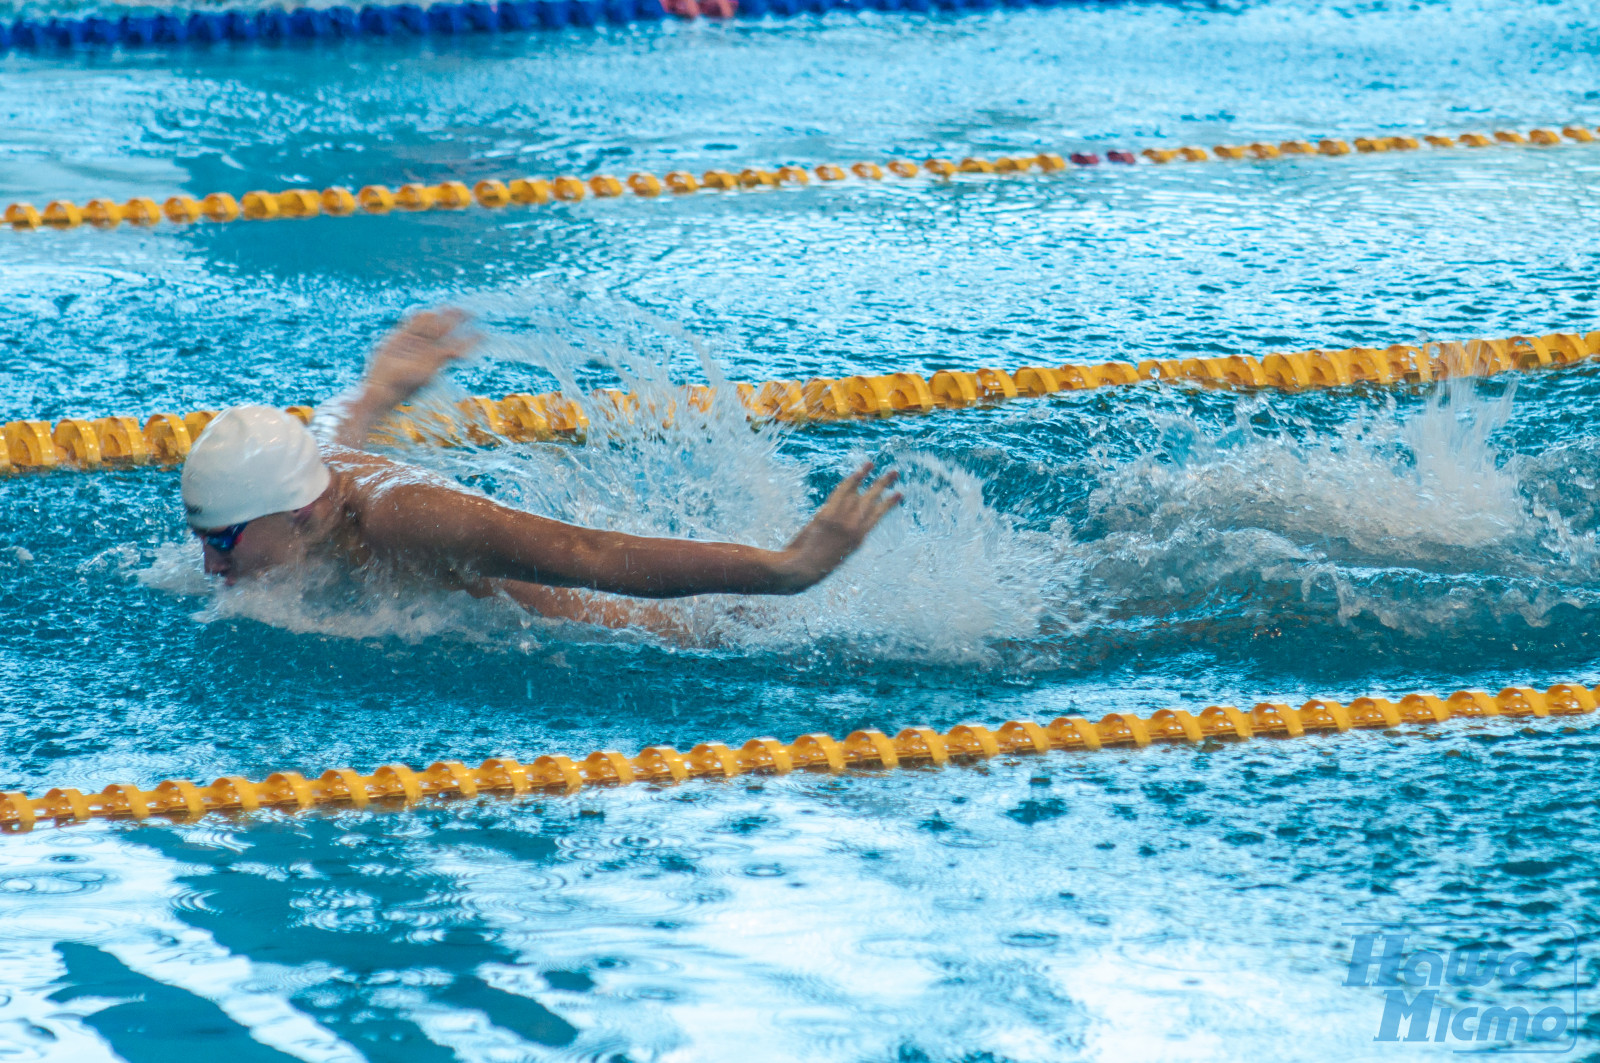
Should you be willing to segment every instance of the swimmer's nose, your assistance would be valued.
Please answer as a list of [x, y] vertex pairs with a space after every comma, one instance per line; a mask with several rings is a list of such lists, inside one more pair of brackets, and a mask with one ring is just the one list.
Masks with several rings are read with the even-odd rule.
[[204, 571], [209, 575], [223, 576], [227, 582], [231, 582], [231, 563], [226, 557], [207, 545], [203, 548], [204, 560]]

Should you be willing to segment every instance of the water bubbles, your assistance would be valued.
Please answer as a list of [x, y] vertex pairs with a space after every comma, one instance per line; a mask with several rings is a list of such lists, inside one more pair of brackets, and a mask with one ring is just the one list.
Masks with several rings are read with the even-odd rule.
[[[511, 603], [324, 570], [228, 591], [204, 578], [168, 473], [6, 479], [12, 652], [1, 655], [14, 786], [141, 780], [608, 747], [1123, 709], [1593, 673], [1600, 462], [1593, 368], [1575, 367], [1504, 384], [1250, 397], [1143, 385], [887, 422], [753, 430], [728, 392], [710, 411], [600, 422], [589, 445], [404, 450], [429, 471], [535, 512], [618, 530], [782, 545], [851, 464], [869, 456], [904, 472], [908, 502], [833, 579], [797, 599], [671, 601], [635, 632], [535, 619]], [[1336, 990], [1349, 918], [1477, 916], [1496, 906], [1591, 925], [1595, 844], [1580, 799], [1595, 775], [1593, 724], [1442, 728], [1435, 743], [1366, 735], [1101, 753], [1021, 762], [528, 798], [81, 828], [6, 837], [0, 881], [0, 1041], [20, 1058], [90, 1060], [108, 1052], [89, 1009], [124, 1022], [137, 978], [156, 1028], [242, 1056], [747, 1060], [772, 1044], [814, 1059], [1371, 1058], [1375, 1016]], [[1102, 168], [1006, 181], [886, 182], [337, 222], [339, 239], [298, 239], [287, 228], [224, 226], [13, 241], [6, 339], [17, 413], [180, 411], [234, 400], [309, 401], [351, 382], [368, 343], [410, 304], [464, 301], [491, 336], [482, 358], [420, 401], [446, 407], [463, 394], [624, 386], [661, 408], [688, 382], [1286, 349], [1578, 327], [1593, 319], [1591, 147]], [[194, 50], [121, 77], [126, 58], [31, 57], [50, 76], [13, 78], [12, 183], [38, 201], [81, 179], [120, 197], [200, 179], [219, 160], [240, 189], [398, 173], [433, 182], [481, 165], [529, 171], [764, 165], [771, 160], [1032, 151], [1076, 141], [1229, 143], [1389, 125], [1451, 130], [1565, 114], [1590, 90], [1561, 4], [1274, 3], [1086, 5], [941, 19], [860, 17], [367, 47], [345, 61], [294, 49]], [[162, 162], [134, 114], [170, 116], [196, 159]]]
[[1592, 537], [1574, 532], [1561, 509], [1537, 502], [1545, 476], [1534, 463], [1501, 449], [1514, 427], [1514, 389], [1457, 379], [1407, 407], [1275, 395], [1236, 401], [1231, 421], [1195, 413], [1151, 411], [1151, 442], [1096, 471], [1084, 521], [1064, 549], [1082, 568], [1081, 580], [1063, 593], [1084, 615], [1101, 619], [1092, 637], [1120, 648], [1169, 649], [1172, 639], [1255, 656], [1264, 631], [1292, 654], [1313, 633], [1335, 645], [1371, 645], [1375, 630], [1397, 631], [1413, 641], [1385, 646], [1383, 652], [1438, 656], [1441, 629], [1457, 638], [1545, 626], [1561, 608], [1588, 609], [1599, 603], [1588, 576], [1595, 555]]
[[41, 873], [31, 875], [0, 877], [0, 892], [15, 894], [44, 895], [77, 893], [97, 889], [105, 880], [105, 874], [97, 871]]
[[1015, 947], [1032, 949], [1053, 947], [1060, 941], [1060, 935], [1053, 932], [1021, 930], [1002, 935], [1001, 940], [1004, 944]]
[[787, 873], [786, 869], [780, 864], [753, 864], [744, 866], [743, 875], [754, 878], [768, 878], [781, 877]]
[[[1031, 637], [1043, 608], [1034, 571], [1049, 563], [1052, 546], [1044, 536], [1025, 534], [983, 500], [984, 483], [957, 465], [913, 450], [890, 448], [888, 462], [901, 473], [906, 506], [888, 517], [859, 553], [815, 589], [793, 598], [704, 597], [660, 604], [622, 603], [639, 630], [618, 636], [559, 621], [533, 620], [510, 602], [422, 586], [404, 577], [310, 565], [212, 591], [202, 620], [246, 617], [298, 632], [320, 632], [356, 638], [388, 635], [414, 641], [444, 636], [527, 653], [549, 642], [650, 638], [653, 629], [684, 650], [730, 649], [746, 653], [784, 653], [824, 647], [823, 667], [851, 658], [982, 662], [992, 658], [995, 641]], [[535, 513], [579, 524], [636, 534], [745, 542], [779, 548], [804, 524], [825, 492], [867, 453], [797, 456], [786, 453], [787, 430], [771, 424], [753, 432], [730, 386], [723, 386], [709, 411], [681, 403], [684, 366], [716, 383], [723, 379], [715, 360], [682, 329], [613, 300], [580, 293], [555, 309], [514, 308], [504, 297], [479, 307], [503, 328], [485, 346], [497, 357], [536, 363], [569, 391], [600, 373], [640, 396], [644, 409], [674, 413], [595, 414], [591, 443], [581, 448], [550, 444], [447, 448], [403, 447], [399, 454], [423, 475], [443, 476]], [[163, 546], [139, 578], [148, 585], [182, 594], [197, 590], [197, 547], [186, 543]], [[415, 404], [445, 410], [459, 394], [442, 384]], [[587, 322], [602, 310], [608, 331], [586, 332], [572, 322]]]

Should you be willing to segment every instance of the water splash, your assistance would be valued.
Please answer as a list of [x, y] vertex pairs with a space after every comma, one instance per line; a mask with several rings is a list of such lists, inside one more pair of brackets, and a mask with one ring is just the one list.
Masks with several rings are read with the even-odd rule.
[[1400, 415], [1392, 400], [1328, 433], [1302, 416], [1281, 416], [1264, 399], [1240, 400], [1232, 424], [1216, 428], [1195, 419], [1166, 414], [1152, 419], [1156, 444], [1100, 472], [1074, 552], [1084, 568], [1082, 586], [1095, 616], [1128, 629], [1166, 618], [1185, 641], [1246, 641], [1258, 630], [1347, 628], [1362, 617], [1412, 637], [1468, 637], [1505, 632], [1511, 620], [1542, 627], [1561, 604], [1588, 609], [1600, 602], [1588, 580], [1595, 554], [1592, 533], [1575, 533], [1558, 509], [1533, 501], [1523, 461], [1501, 455], [1492, 442], [1513, 416], [1514, 390], [1488, 399], [1467, 379], [1444, 385], [1411, 415]]
[[[788, 599], [711, 596], [653, 605], [646, 626], [670, 632], [671, 651], [781, 655], [821, 669], [849, 661], [921, 661], [1029, 672], [1096, 665], [1128, 650], [1164, 653], [1195, 645], [1244, 647], [1289, 630], [1348, 646], [1397, 632], [1413, 638], [1472, 638], [1549, 625], [1558, 608], [1593, 609], [1594, 532], [1574, 530], [1558, 506], [1536, 499], [1541, 471], [1495, 448], [1515, 409], [1514, 387], [1489, 398], [1467, 379], [1440, 386], [1423, 405], [1403, 413], [1392, 398], [1374, 406], [1340, 403], [1344, 421], [1320, 425], [1307, 402], [1276, 396], [1241, 397], [1228, 421], [1172, 411], [1147, 414], [1152, 430], [1064, 462], [1065, 473], [1091, 482], [1082, 516], [1058, 513], [1043, 530], [993, 506], [962, 456], [890, 441], [876, 456], [902, 471], [906, 502], [837, 573], [811, 591]], [[611, 383], [640, 397], [637, 412], [594, 410], [589, 443], [397, 448], [403, 459], [518, 507], [574, 523], [641, 534], [738, 541], [778, 549], [801, 527], [825, 492], [868, 453], [769, 425], [753, 430], [708, 345], [676, 326], [592, 292], [531, 302], [503, 296], [478, 308], [493, 358], [546, 373], [568, 392]], [[596, 638], [650, 640], [530, 617], [508, 603], [312, 573], [215, 594], [202, 618], [248, 617], [292, 630], [360, 637], [463, 637], [482, 645], [523, 649]], [[140, 578], [173, 591], [193, 591], [177, 571], [194, 560], [168, 551]], [[418, 405], [448, 412], [466, 394], [446, 379], [418, 398]], [[706, 411], [684, 404], [682, 384], [697, 377], [722, 386]], [[1013, 463], [996, 477], [1037, 475]], [[1036, 430], [1052, 431], [1048, 406]], [[1063, 434], [1063, 452], [1083, 449]]]
[[395, 637], [413, 644], [432, 637], [450, 636], [487, 645], [508, 638], [527, 649], [537, 648], [539, 640], [529, 637], [533, 630], [557, 630], [561, 623], [537, 618], [499, 599], [479, 600], [422, 586], [403, 585], [372, 572], [354, 576], [331, 565], [309, 564], [290, 571], [272, 573], [228, 587], [204, 575], [198, 543], [182, 542], [157, 546], [149, 563], [131, 572], [143, 585], [175, 595], [204, 597], [193, 618], [202, 623], [248, 619], [300, 634], [323, 634], [355, 639]]
[[[867, 454], [794, 456], [786, 429], [771, 425], [754, 430], [706, 346], [674, 326], [611, 304], [608, 319], [621, 323], [613, 336], [547, 318], [525, 333], [495, 330], [483, 346], [499, 360], [523, 362], [548, 372], [568, 394], [607, 376], [641, 399], [639, 413], [592, 411], [591, 443], [393, 448], [400, 458], [518, 507], [567, 522], [637, 534], [745, 542], [780, 549], [807, 521], [823, 495]], [[996, 641], [1031, 637], [1042, 609], [1040, 594], [1053, 548], [1048, 537], [1025, 532], [984, 502], [982, 482], [952, 463], [915, 452], [895, 452], [888, 463], [902, 472], [906, 505], [883, 522], [861, 551], [819, 586], [799, 596], [746, 598], [713, 595], [650, 606], [688, 649], [814, 653], [817, 660], [858, 657], [972, 662], [992, 658]], [[530, 630], [552, 639], [597, 637], [575, 625], [532, 620], [507, 602], [473, 602], [464, 596], [312, 569], [216, 590], [200, 619], [247, 617], [292, 630], [360, 637], [395, 635], [411, 641], [454, 633], [482, 641], [524, 643]], [[170, 545], [139, 576], [148, 586], [193, 594], [198, 548]], [[684, 404], [681, 380], [688, 364], [720, 388], [709, 410]], [[447, 414], [466, 393], [445, 379], [418, 397], [415, 406]]]
[[1260, 411], [1253, 402], [1240, 402], [1232, 430], [1212, 435], [1195, 421], [1166, 417], [1155, 422], [1164, 445], [1104, 475], [1092, 500], [1096, 521], [1109, 535], [1143, 525], [1150, 534], [1170, 534], [1202, 524], [1259, 530], [1295, 541], [1318, 543], [1348, 559], [1365, 558], [1386, 562], [1443, 560], [1460, 550], [1478, 551], [1529, 531], [1532, 518], [1519, 487], [1515, 458], [1502, 462], [1489, 439], [1510, 420], [1513, 391], [1492, 402], [1478, 398], [1470, 380], [1453, 380], [1434, 394], [1415, 416], [1400, 418], [1392, 403], [1343, 424], [1332, 437], [1288, 430], [1260, 431], [1250, 421]]

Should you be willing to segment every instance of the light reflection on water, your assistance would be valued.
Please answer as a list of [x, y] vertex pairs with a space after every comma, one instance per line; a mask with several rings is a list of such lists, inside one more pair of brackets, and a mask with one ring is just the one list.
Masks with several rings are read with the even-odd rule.
[[[1511, 892], [1523, 922], [1590, 879], [1591, 844], [1537, 805], [1494, 827], [1504, 796], [1482, 791], [1470, 773], [1495, 761], [1506, 788], [1576, 785], [1595, 755], [1595, 728], [1498, 724], [1257, 744], [1022, 759], [937, 771], [786, 778], [592, 793], [571, 799], [455, 803], [408, 812], [261, 816], [253, 823], [45, 831], [9, 842], [7, 965], [14, 985], [62, 984], [53, 997], [19, 992], [0, 1016], [70, 1033], [72, 1012], [102, 1032], [136, 1027], [151, 1002], [91, 988], [97, 978], [124, 991], [147, 980], [180, 991], [162, 1024], [171, 1038], [191, 1037], [209, 1002], [265, 1042], [306, 1058], [401, 1058], [433, 1041], [467, 1058], [746, 1058], [754, 1045], [763, 1059], [959, 1058], [974, 1044], [1003, 1059], [1219, 1057], [1241, 1044], [1273, 1044], [1284, 1059], [1381, 1058], [1369, 1046], [1383, 1002], [1377, 991], [1341, 988], [1352, 922], [1413, 917], [1470, 918], [1478, 903], [1461, 888]], [[1446, 853], [1471, 850], [1471, 864], [1450, 867]]]
[[[1592, 934], [1594, 725], [1578, 719], [1011, 761], [933, 771], [755, 780], [374, 812], [44, 831], [0, 845], [0, 1059], [140, 1060], [205, 1046], [253, 1059], [1372, 1059], [1381, 998], [1341, 986], [1353, 920], [1566, 921]], [[417, 459], [538, 512], [632, 530], [782, 542], [841, 471], [869, 455], [907, 472], [909, 504], [837, 578], [797, 600], [685, 603], [686, 644], [541, 624], [505, 608], [433, 596], [208, 594], [166, 473], [17, 477], [0, 484], [0, 716], [10, 789], [481, 757], [959, 722], [1593, 678], [1600, 459], [1589, 428], [1597, 375], [1583, 368], [1457, 388], [1249, 397], [1139, 386], [927, 418], [754, 434], [726, 411], [664, 433], [637, 427], [603, 445], [421, 453]], [[1591, 327], [1594, 149], [1569, 147], [1095, 171], [939, 188], [848, 184], [779, 193], [220, 228], [2, 235], [0, 348], [10, 418], [319, 399], [355, 379], [370, 340], [408, 306], [445, 299], [472, 307], [495, 341], [451, 386], [468, 392], [769, 377], [1329, 346]], [[6, 199], [646, 169], [1332, 135], [1511, 128], [1592, 118], [1593, 61], [1572, 29], [1593, 5], [1120, 4], [953, 19], [855, 17], [311, 51], [255, 49], [0, 63], [8, 136], [0, 178]]]

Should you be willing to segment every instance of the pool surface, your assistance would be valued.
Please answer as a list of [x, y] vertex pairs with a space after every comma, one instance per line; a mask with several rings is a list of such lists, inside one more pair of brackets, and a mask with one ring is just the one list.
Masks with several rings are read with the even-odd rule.
[[[151, 1061], [213, 1051], [232, 1060], [732, 1061], [1389, 1060], [1498, 1045], [1377, 1041], [1383, 991], [1343, 986], [1358, 923], [1449, 924], [1461, 940], [1514, 935], [1579, 982], [1565, 1059], [1600, 1052], [1594, 993], [1600, 902], [1593, 792], [1600, 728], [1586, 715], [993, 761], [938, 770], [795, 775], [378, 810], [216, 817], [189, 825], [97, 823], [0, 838], [0, 1060]], [[409, 457], [539, 513], [626, 530], [783, 544], [841, 475], [866, 456], [904, 472], [908, 503], [830, 580], [799, 598], [677, 603], [678, 641], [535, 620], [504, 604], [321, 582], [209, 588], [168, 470], [0, 479], [0, 790], [477, 759], [953, 723], [1599, 680], [1600, 367], [1584, 366], [1435, 387], [1243, 394], [1147, 384], [921, 417], [751, 431], [735, 411], [589, 443], [407, 451]], [[366, 351], [409, 309], [450, 302], [474, 312], [489, 342], [436, 396], [881, 372], [1279, 351], [1593, 330], [1600, 223], [1600, 145], [1084, 169], [1004, 180], [822, 185], [754, 193], [139, 231], [0, 232], [5, 420], [322, 401], [359, 378]], [[441, 40], [0, 57], [0, 202], [685, 169], [1517, 128], [1600, 122], [1599, 4], [1258, 2], [1106, 3], [952, 17], [854, 14]]]

